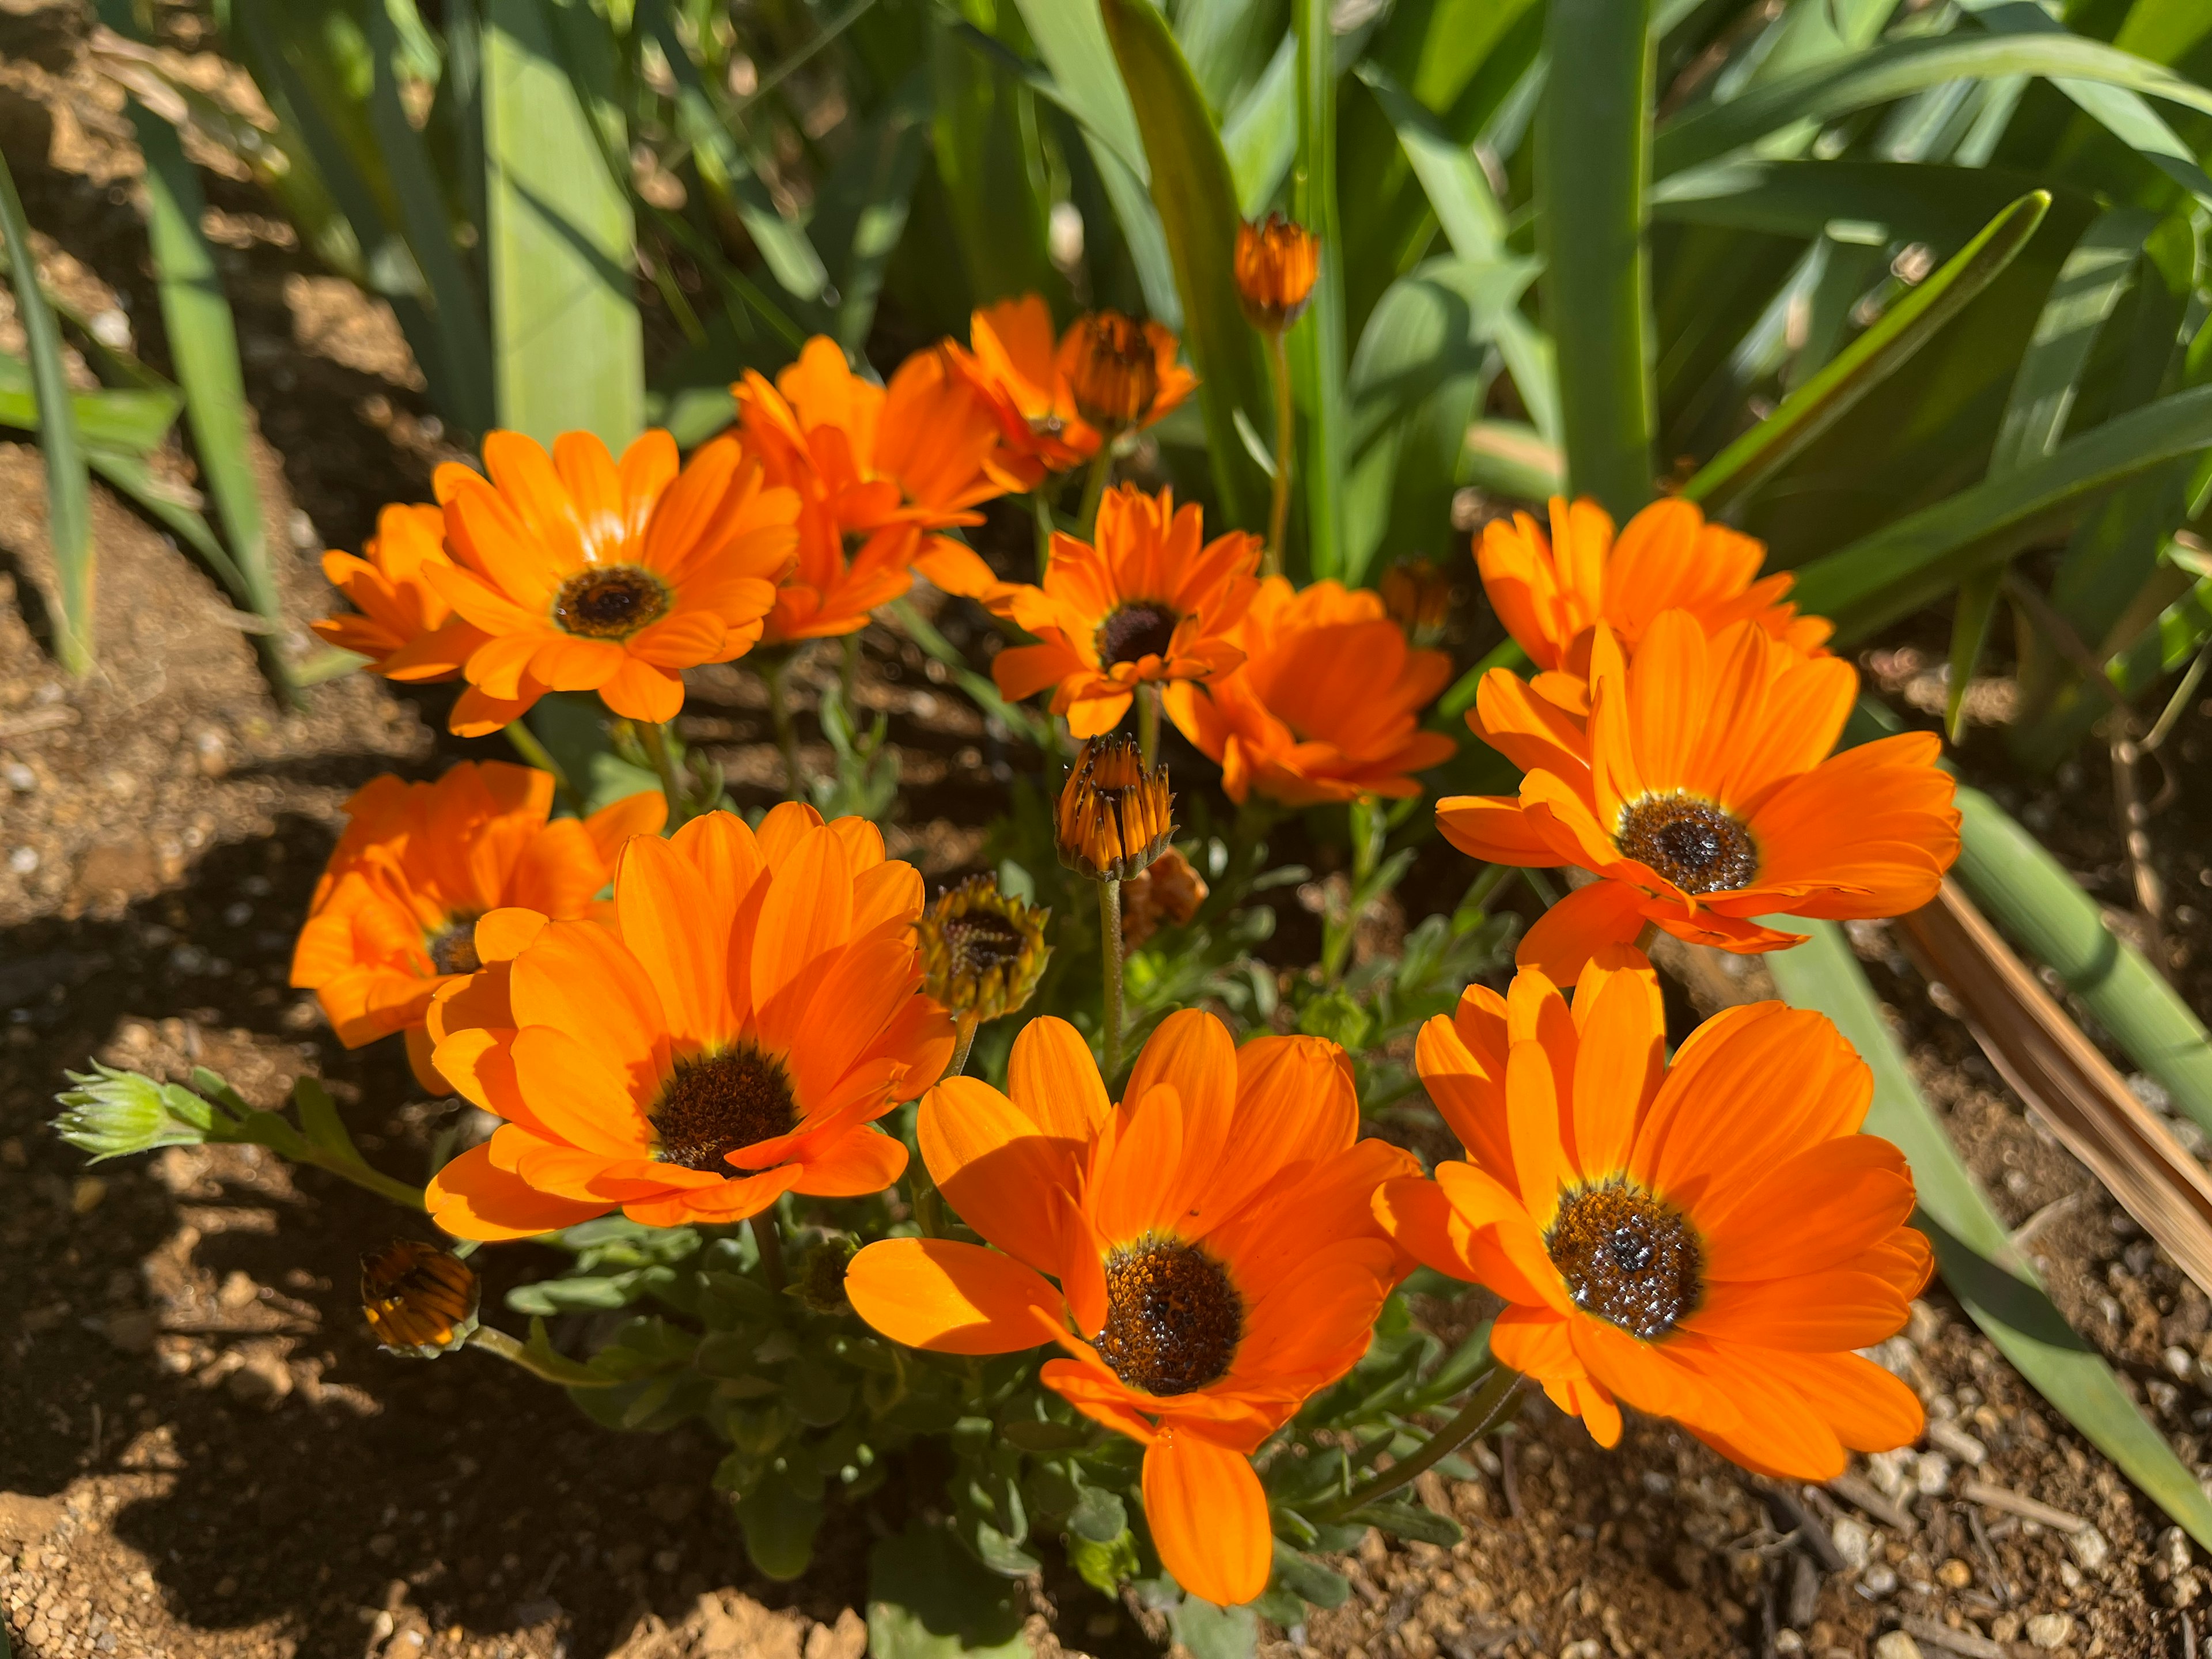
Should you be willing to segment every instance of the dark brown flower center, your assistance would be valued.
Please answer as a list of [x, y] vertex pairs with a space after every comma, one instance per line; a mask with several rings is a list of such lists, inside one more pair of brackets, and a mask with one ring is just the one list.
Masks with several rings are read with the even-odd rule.
[[1736, 818], [1715, 804], [1687, 794], [1646, 796], [1624, 808], [1615, 840], [1622, 853], [1650, 867], [1689, 894], [1740, 890], [1751, 884], [1759, 869], [1758, 852], [1747, 830]]
[[477, 916], [471, 914], [458, 914], [449, 918], [445, 925], [426, 939], [426, 949], [438, 975], [474, 974], [483, 967], [475, 945], [474, 932]]
[[1109, 1313], [1094, 1344], [1103, 1359], [1124, 1383], [1156, 1395], [1174, 1396], [1200, 1389], [1227, 1374], [1243, 1334], [1243, 1306], [1224, 1269], [1198, 1247], [1174, 1239], [1148, 1240], [1113, 1250], [1105, 1265]]
[[1024, 937], [1006, 918], [989, 911], [974, 910], [950, 919], [943, 924], [944, 936], [952, 960], [952, 972], [981, 974], [1017, 962], [1024, 949]]
[[728, 1049], [678, 1060], [657, 1103], [649, 1115], [659, 1143], [656, 1156], [659, 1161], [735, 1178], [740, 1172], [726, 1162], [728, 1153], [788, 1133], [796, 1127], [797, 1115], [790, 1082], [781, 1064], [748, 1043]]
[[1180, 618], [1176, 612], [1164, 606], [1144, 603], [1127, 605], [1110, 614], [1099, 628], [1096, 641], [1101, 664], [1136, 663], [1146, 655], [1166, 656]]
[[623, 639], [661, 617], [669, 610], [668, 588], [652, 573], [634, 566], [591, 567], [564, 581], [554, 601], [553, 616], [557, 625], [569, 634], [589, 638]]
[[1615, 1323], [1646, 1342], [1659, 1340], [1697, 1307], [1702, 1294], [1702, 1249], [1694, 1230], [1681, 1214], [1638, 1187], [1618, 1180], [1569, 1192], [1545, 1238], [1546, 1249], [1576, 1304], [1586, 1312]]

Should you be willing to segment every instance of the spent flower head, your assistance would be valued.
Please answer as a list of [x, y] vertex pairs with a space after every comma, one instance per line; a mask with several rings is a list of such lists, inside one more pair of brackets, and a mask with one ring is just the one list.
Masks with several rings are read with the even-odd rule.
[[52, 1124], [60, 1137], [98, 1161], [170, 1146], [198, 1144], [212, 1137], [216, 1109], [180, 1085], [159, 1083], [142, 1074], [112, 1068], [94, 1060], [93, 1073], [65, 1073], [74, 1087], [56, 1097], [64, 1111]]
[[1043, 938], [1051, 911], [1000, 890], [995, 875], [976, 875], [941, 893], [915, 925], [927, 994], [961, 1021], [987, 1022], [1018, 1011], [1034, 994], [1051, 952]]

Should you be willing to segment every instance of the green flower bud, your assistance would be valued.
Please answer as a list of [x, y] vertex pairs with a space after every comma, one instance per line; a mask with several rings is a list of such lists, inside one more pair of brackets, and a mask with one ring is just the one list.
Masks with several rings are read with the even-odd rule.
[[99, 1160], [169, 1146], [199, 1144], [211, 1138], [216, 1114], [210, 1103], [182, 1085], [159, 1083], [142, 1074], [112, 1068], [95, 1060], [91, 1073], [65, 1073], [76, 1087], [56, 1097], [64, 1111], [52, 1125], [63, 1139]]

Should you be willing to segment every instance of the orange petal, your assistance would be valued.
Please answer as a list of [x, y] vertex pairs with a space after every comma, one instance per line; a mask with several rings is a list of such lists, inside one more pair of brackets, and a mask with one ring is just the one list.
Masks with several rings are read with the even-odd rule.
[[1152, 1173], [1158, 1192], [1154, 1219], [1164, 1224], [1183, 1225], [1186, 1219], [1202, 1229], [1212, 1218], [1209, 1188], [1227, 1146], [1238, 1103], [1238, 1061], [1236, 1043], [1220, 1018], [1201, 1010], [1182, 1010], [1167, 1017], [1146, 1042], [1132, 1067], [1124, 1099], [1140, 1100], [1158, 1085], [1169, 1085], [1180, 1103], [1182, 1114], [1180, 1158], [1175, 1165], [1158, 1167]]
[[1608, 946], [1632, 943], [1642, 932], [1644, 895], [1623, 883], [1601, 878], [1573, 890], [1547, 909], [1522, 939], [1515, 957], [1518, 966], [1538, 968], [1557, 984], [1573, 983], [1595, 952]]
[[491, 1241], [536, 1237], [605, 1214], [613, 1204], [580, 1202], [540, 1194], [514, 1175], [492, 1166], [488, 1145], [478, 1145], [448, 1162], [429, 1182], [424, 1198], [432, 1218], [447, 1232], [458, 1237]]
[[1887, 1450], [1917, 1441], [1927, 1424], [1921, 1401], [1911, 1388], [1884, 1369], [1855, 1353], [1808, 1354], [1768, 1351], [1759, 1355], [1756, 1364], [1803, 1396], [1808, 1405], [1832, 1427], [1844, 1446], [1864, 1453]]
[[1040, 1271], [1062, 1275], [1061, 1207], [1078, 1187], [1080, 1142], [1046, 1135], [1015, 1103], [979, 1079], [963, 1077], [945, 1080], [924, 1097], [916, 1133], [925, 1162], [955, 1212], [983, 1237]]
[[1915, 1206], [1915, 1189], [1902, 1152], [1885, 1139], [1864, 1134], [1841, 1137], [1809, 1149], [1770, 1170], [1731, 1205], [1725, 1190], [1713, 1193], [1698, 1215], [1706, 1245], [1706, 1277], [1710, 1279], [1759, 1279], [1779, 1278], [1841, 1266], [1904, 1225]]
[[1141, 1480], [1145, 1515], [1164, 1565], [1187, 1593], [1220, 1606], [1242, 1605], [1265, 1590], [1272, 1563], [1273, 1537], [1265, 1494], [1248, 1458], [1180, 1428], [1162, 1430], [1146, 1453]]
[[[1482, 1032], [1483, 1048], [1479, 1051], [1464, 1040], [1464, 1027], [1439, 1014], [1425, 1024], [1418, 1035], [1415, 1054], [1417, 1069], [1431, 1099], [1472, 1159], [1495, 1176], [1510, 1176], [1512, 1168], [1504, 1093], [1506, 1053], [1502, 1018], [1495, 1018], [1496, 1033]], [[1478, 988], [1469, 987], [1467, 997], [1473, 997]]]
[[854, 877], [851, 861], [841, 839], [825, 827], [810, 830], [781, 864], [770, 858], [775, 871], [754, 934], [750, 986], [754, 1007], [763, 1008], [821, 955], [846, 940], [850, 929]]
[[1062, 1298], [1042, 1277], [1005, 1255], [953, 1240], [893, 1239], [869, 1244], [854, 1256], [848, 1267], [844, 1291], [856, 1311], [879, 1333], [906, 1346], [959, 1354], [984, 1355], [1013, 1352], [1034, 1347], [1044, 1339], [1036, 1313], [1056, 1322], [1061, 1317]]
[[1159, 1227], [1170, 1226], [1180, 1214], [1168, 1192], [1183, 1162], [1183, 1109], [1176, 1090], [1163, 1084], [1139, 1097], [1132, 1092], [1120, 1106], [1094, 1147], [1083, 1206], [1109, 1246], [1131, 1242]]
[[666, 822], [667, 808], [665, 793], [657, 789], [647, 789], [612, 802], [584, 819], [584, 826], [605, 863], [611, 870], [624, 842], [635, 835], [659, 835]]
[[1046, 1133], [1086, 1146], [1113, 1110], [1089, 1046], [1071, 1024], [1054, 1017], [1042, 1016], [1028, 1022], [1014, 1039], [1008, 1063], [1008, 1096]]
[[1665, 1063], [1665, 1024], [1656, 980], [1647, 964], [1642, 971], [1585, 972], [1572, 1011], [1582, 1032], [1572, 1089], [1576, 1154], [1583, 1178], [1599, 1182], [1626, 1169], [1638, 1121], [1659, 1086]]
[[711, 895], [696, 865], [657, 836], [641, 836], [624, 848], [615, 881], [615, 904], [623, 944], [653, 986], [673, 1044], [688, 1049], [712, 1047], [736, 1033], [725, 1030], [728, 1000], [726, 918], [720, 929]]
[[1799, 1352], [1836, 1352], [1870, 1347], [1898, 1332], [1905, 1323], [1909, 1295], [1880, 1274], [1850, 1267], [1753, 1281], [1716, 1282], [1706, 1286], [1702, 1304], [1680, 1322], [1681, 1328], [1717, 1340]]
[[789, 1190], [801, 1194], [834, 1198], [857, 1197], [885, 1191], [902, 1176], [908, 1162], [908, 1150], [900, 1140], [864, 1122], [811, 1149]]

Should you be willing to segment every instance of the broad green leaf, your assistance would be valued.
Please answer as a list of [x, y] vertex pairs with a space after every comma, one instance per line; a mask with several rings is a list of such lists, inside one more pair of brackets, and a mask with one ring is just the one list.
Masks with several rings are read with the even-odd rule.
[[[559, 14], [583, 9], [584, 0], [486, 0], [484, 40], [489, 269], [498, 418], [506, 426], [547, 443], [565, 429], [590, 429], [618, 453], [643, 425], [641, 322], [631, 291], [633, 220], [628, 193], [611, 173], [598, 121], [611, 118], [605, 107], [586, 109], [576, 88], [605, 88], [612, 83], [612, 44], [587, 11], [571, 21]], [[564, 35], [574, 21], [575, 40], [599, 46], [589, 60], [564, 65]]]
[[2013, 261], [2041, 222], [2051, 198], [2039, 191], [2020, 199], [1986, 226], [1974, 240], [1899, 301], [1770, 416], [1702, 468], [1682, 489], [1686, 498], [1717, 507], [1755, 489], [1915, 353]]
[[1794, 596], [1805, 609], [1835, 618], [1840, 641], [1851, 643], [1936, 600], [1972, 574], [1996, 565], [2075, 518], [2099, 495], [2151, 468], [2212, 446], [2212, 386], [2174, 394], [2112, 419], [2067, 442], [2045, 459], [2002, 477], [1984, 481], [1800, 568]]
[[1243, 216], [1255, 220], [1266, 210], [1292, 163], [1297, 146], [1297, 37], [1286, 33], [1259, 81], [1222, 122], [1222, 136]]
[[1551, 0], [1547, 34], [1553, 63], [1575, 64], [1575, 76], [1554, 78], [1540, 113], [1538, 187], [1540, 240], [1545, 258], [1544, 316], [1557, 353], [1564, 440], [1571, 490], [1593, 496], [1622, 522], [1648, 501], [1652, 492], [1655, 416], [1649, 275], [1643, 197], [1650, 175], [1653, 69], [1647, 0]]
[[1917, 1090], [1902, 1053], [1840, 928], [1830, 922], [1790, 920], [1790, 926], [1810, 929], [1808, 943], [1767, 958], [1778, 986], [1788, 1001], [1827, 1014], [1874, 1071], [1875, 1093], [1863, 1127], [1899, 1146], [1910, 1163], [1920, 1203], [1914, 1221], [1932, 1242], [1945, 1281], [1980, 1328], [2028, 1381], [2168, 1515], [2202, 1543], [2212, 1547], [2212, 1503], [2165, 1440], [2124, 1393], [2109, 1364], [2065, 1323], [2031, 1267], [2011, 1245], [2008, 1231]]
[[1468, 147], [1455, 142], [1436, 118], [1398, 84], [1381, 65], [1369, 60], [1354, 71], [1374, 94], [1398, 137], [1408, 161], [1446, 235], [1462, 259], [1495, 258], [1507, 234], [1507, 216]]
[[73, 398], [70, 395], [58, 326], [38, 281], [29, 226], [10, 171], [0, 158], [0, 239], [7, 247], [16, 315], [24, 331], [39, 412], [38, 428], [47, 482], [46, 526], [56, 568], [59, 613], [55, 642], [58, 659], [70, 675], [81, 676], [92, 667], [94, 548], [90, 537], [88, 476]]
[[1103, 0], [1106, 31], [1137, 111], [1152, 170], [1152, 191], [1173, 262], [1183, 316], [1182, 338], [1197, 371], [1211, 461], [1226, 527], [1259, 525], [1267, 499], [1264, 481], [1236, 435], [1234, 412], [1241, 409], [1255, 430], [1272, 430], [1273, 410], [1258, 342], [1242, 311], [1232, 271], [1238, 205], [1222, 143], [1164, 20], [1147, 0]]
[[932, 55], [933, 119], [929, 149], [952, 221], [972, 301], [979, 306], [1032, 292], [1063, 301], [1067, 286], [1048, 258], [1046, 184], [1025, 134], [1035, 130], [1034, 112], [1024, 107], [1032, 94], [1019, 81], [997, 74], [984, 58], [963, 48], [941, 30], [933, 33]]
[[1950, 34], [1892, 40], [1833, 64], [1778, 78], [1726, 102], [1698, 105], [1660, 127], [1651, 149], [1654, 174], [1661, 179], [1730, 154], [1799, 121], [1823, 122], [1951, 81], [2029, 75], [2132, 90], [2212, 114], [2212, 92], [2101, 42], [2062, 33], [1999, 37]]
[[962, 1655], [1018, 1659], [1028, 1651], [1021, 1635], [1022, 1611], [1012, 1583], [982, 1567], [944, 1530], [915, 1519], [901, 1533], [876, 1541], [868, 1557], [869, 1652], [878, 1659], [959, 1659]]
[[1298, 106], [1297, 162], [1293, 176], [1293, 216], [1319, 240], [1319, 275], [1308, 308], [1286, 340], [1304, 418], [1304, 437], [1293, 479], [1304, 492], [1307, 568], [1312, 578], [1358, 580], [1347, 561], [1343, 489], [1348, 441], [1345, 382], [1347, 351], [1344, 292], [1345, 259], [1337, 196], [1337, 74], [1330, 0], [1293, 0]]
[[772, 1474], [759, 1486], [737, 1500], [735, 1513], [742, 1528], [748, 1558], [764, 1577], [786, 1583], [802, 1576], [811, 1564], [824, 1507], [818, 1497], [801, 1495], [786, 1478]]
[[1486, 418], [1469, 424], [1458, 481], [1522, 501], [1542, 502], [1566, 490], [1564, 458], [1556, 445], [1547, 442], [1531, 424]]

